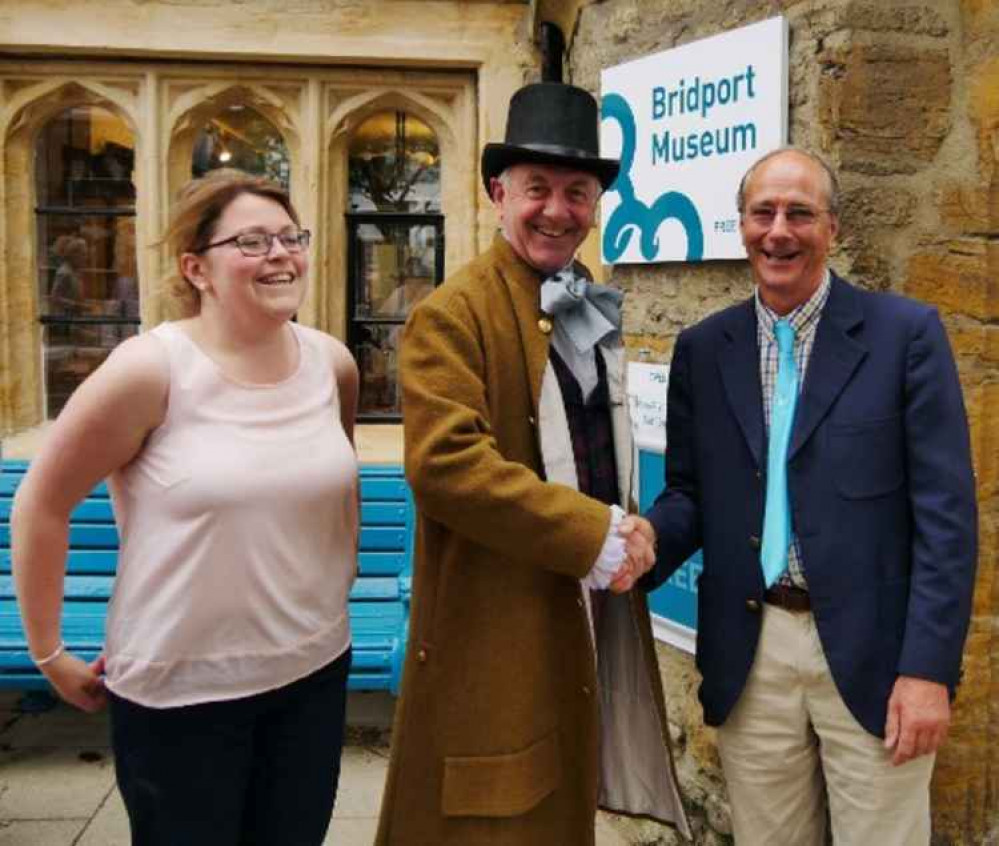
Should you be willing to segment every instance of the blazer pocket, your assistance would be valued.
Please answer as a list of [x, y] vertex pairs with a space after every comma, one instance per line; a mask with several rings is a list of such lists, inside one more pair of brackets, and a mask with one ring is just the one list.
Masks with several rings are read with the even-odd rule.
[[445, 758], [442, 802], [444, 815], [455, 817], [512, 817], [526, 813], [556, 789], [560, 781], [561, 764], [557, 730], [524, 749], [514, 753], [491, 756]]
[[900, 488], [905, 480], [903, 428], [901, 416], [895, 416], [844, 424], [831, 424], [830, 431], [831, 464], [838, 492], [846, 499], [863, 499], [886, 495]]

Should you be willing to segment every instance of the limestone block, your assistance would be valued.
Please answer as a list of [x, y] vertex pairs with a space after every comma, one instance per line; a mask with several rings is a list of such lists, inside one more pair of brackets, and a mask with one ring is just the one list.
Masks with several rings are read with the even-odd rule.
[[849, 183], [857, 187], [844, 187], [841, 193], [841, 208], [840, 213], [841, 231], [860, 231], [874, 227], [889, 227], [898, 228], [909, 225], [912, 221], [918, 200], [917, 196], [903, 185], [893, 184], [881, 186], [877, 190], [873, 190], [869, 179], [850, 176]]
[[826, 49], [818, 58], [823, 70], [819, 83], [819, 118], [825, 134], [824, 146], [835, 150], [841, 169], [869, 174], [905, 174], [918, 172], [933, 160], [949, 130], [952, 73], [948, 53], [943, 49], [896, 43], [861, 44], [851, 41], [843, 45]]
[[843, 228], [838, 238], [839, 248], [831, 257], [830, 265], [857, 286], [870, 290], [880, 291], [889, 290], [896, 279], [891, 260], [890, 248], [885, 244], [886, 239], [876, 237], [876, 230], [865, 225], [855, 228]]
[[[999, 176], [996, 172], [996, 166], [999, 161], [999, 58], [993, 57], [972, 68], [970, 76], [970, 104], [969, 111], [976, 128], [979, 146], [979, 163], [981, 172], [986, 176], [987, 185], [991, 182], [993, 192], [999, 192], [999, 188], [994, 187]], [[994, 221], [999, 201], [992, 197], [991, 209]]]
[[944, 312], [962, 314], [984, 320], [995, 319], [999, 314], [999, 244], [975, 239], [953, 239], [942, 248], [916, 253], [909, 262], [903, 292], [915, 298], [934, 304]]
[[[980, 505], [984, 506], [987, 501], [999, 495], [999, 432], [996, 425], [999, 413], [999, 383], [990, 380], [978, 385], [971, 391], [966, 391], [966, 400], [972, 425], [972, 432], [977, 478], [977, 488]], [[985, 545], [983, 539], [981, 548], [988, 549]]]
[[671, 357], [675, 335], [666, 336], [658, 335], [639, 334], [633, 335], [625, 334], [624, 341], [627, 352], [627, 358], [632, 361], [646, 361], [650, 363], [668, 363]]
[[675, 337], [683, 327], [692, 325], [712, 313], [740, 301], [751, 294], [752, 288], [748, 268], [743, 262], [705, 262], [698, 264], [617, 265], [610, 269], [608, 282], [627, 291], [624, 308], [624, 329], [627, 334]]
[[713, 831], [725, 835], [733, 835], [731, 808], [728, 803], [718, 796], [715, 795], [710, 797], [706, 805], [707, 820]]
[[878, 32], [891, 32], [938, 37], [944, 37], [950, 32], [946, 21], [930, 3], [919, 5], [901, 5], [875, 0], [858, 0], [849, 3], [842, 13], [842, 17], [852, 28]]
[[938, 205], [941, 219], [948, 232], [960, 236], [976, 235], [981, 236], [999, 235], [999, 177], [990, 185], [947, 185], [939, 191]]
[[965, 359], [974, 360], [987, 367], [999, 364], [999, 326], [963, 321], [958, 325], [952, 325], [948, 322], [948, 333], [955, 355], [960, 363]]
[[994, 49], [995, 39], [999, 33], [999, 5], [993, 0], [958, 0], [957, 4], [961, 12], [964, 34], [970, 40], [982, 40], [992, 44]]

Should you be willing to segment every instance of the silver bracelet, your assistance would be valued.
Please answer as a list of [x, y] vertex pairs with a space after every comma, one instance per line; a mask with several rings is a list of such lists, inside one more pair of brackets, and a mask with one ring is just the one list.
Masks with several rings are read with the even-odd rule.
[[49, 655], [39, 660], [32, 659], [36, 667], [43, 667], [51, 663], [61, 656], [65, 651], [66, 647], [64, 642], [60, 642], [57, 648]]

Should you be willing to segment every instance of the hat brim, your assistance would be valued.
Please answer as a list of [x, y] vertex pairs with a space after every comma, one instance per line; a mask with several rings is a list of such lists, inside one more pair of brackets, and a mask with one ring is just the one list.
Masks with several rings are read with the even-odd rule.
[[614, 159], [605, 159], [593, 156], [566, 154], [534, 149], [530, 147], [499, 143], [489, 143], [484, 148], [481, 161], [481, 173], [486, 192], [490, 194], [490, 183], [493, 177], [497, 177], [507, 168], [515, 164], [528, 163], [555, 165], [582, 171], [593, 175], [598, 179], [603, 190], [607, 190], [614, 182], [619, 172], [620, 162]]

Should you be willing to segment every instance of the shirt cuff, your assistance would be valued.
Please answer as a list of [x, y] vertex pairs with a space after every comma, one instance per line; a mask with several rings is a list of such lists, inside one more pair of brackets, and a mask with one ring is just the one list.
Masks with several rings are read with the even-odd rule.
[[591, 590], [605, 590], [610, 584], [614, 576], [620, 569], [625, 560], [626, 552], [625, 540], [618, 533], [618, 528], [626, 513], [618, 505], [611, 505], [611, 521], [606, 538], [596, 561], [591, 570], [582, 580], [584, 586]]

